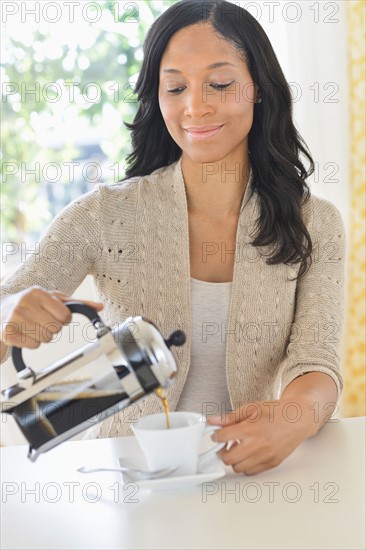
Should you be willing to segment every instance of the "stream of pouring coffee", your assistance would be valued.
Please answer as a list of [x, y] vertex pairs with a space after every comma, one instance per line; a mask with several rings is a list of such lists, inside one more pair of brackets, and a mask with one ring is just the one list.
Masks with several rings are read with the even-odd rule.
[[166, 428], [168, 429], [170, 428], [169, 409], [168, 402], [163, 388], [159, 387], [156, 391], [157, 396], [160, 398], [163, 404], [166, 416]]

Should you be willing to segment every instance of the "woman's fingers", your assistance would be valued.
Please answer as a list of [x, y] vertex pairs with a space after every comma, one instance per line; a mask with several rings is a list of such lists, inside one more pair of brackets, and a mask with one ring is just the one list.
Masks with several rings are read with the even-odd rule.
[[231, 424], [227, 426], [223, 426], [221, 429], [217, 430], [212, 434], [211, 439], [217, 442], [227, 442], [231, 440], [241, 439], [241, 435], [243, 435], [243, 424], [237, 423], [235, 424]]
[[[72, 314], [70, 310], [65, 304], [65, 302], [72, 301], [77, 301], [72, 297], [60, 291], [48, 291], [40, 287], [35, 286], [10, 296], [6, 298], [4, 311], [2, 315], [1, 341], [9, 346], [24, 347], [33, 349], [39, 347], [40, 343], [50, 342], [55, 335], [62, 330], [63, 326], [71, 322]], [[77, 300], [86, 304], [98, 311], [104, 308], [103, 303], [87, 300]]]
[[252, 475], [276, 466], [281, 462], [280, 457], [270, 452], [266, 452], [262, 449], [258, 448], [250, 448], [243, 443], [234, 446], [227, 451], [222, 449], [219, 454], [221, 460], [227, 465], [231, 466], [236, 473], [243, 473], [247, 475]]
[[6, 343], [18, 347], [29, 347], [33, 349], [37, 347], [42, 343], [51, 341], [54, 335], [58, 333], [62, 328], [64, 324], [68, 323], [71, 319], [71, 311], [59, 300], [55, 301], [51, 296], [38, 295], [27, 301], [24, 300], [15, 307], [13, 313], [9, 322], [7, 331], [8, 339]]
[[261, 472], [266, 470], [271, 467], [265, 462], [258, 463], [258, 462], [253, 463], [253, 462], [249, 457], [249, 459], [242, 461], [238, 463], [233, 466], [233, 470], [237, 473], [241, 473], [245, 475], [254, 475]]

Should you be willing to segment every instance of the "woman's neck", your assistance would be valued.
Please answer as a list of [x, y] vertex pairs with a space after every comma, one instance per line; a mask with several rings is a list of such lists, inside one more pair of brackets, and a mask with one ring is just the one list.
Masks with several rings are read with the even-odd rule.
[[250, 164], [249, 159], [245, 162], [239, 162], [222, 160], [222, 161], [206, 163], [195, 163], [183, 156], [181, 165], [185, 184], [188, 204], [188, 209], [190, 213], [199, 215], [200, 214], [222, 220], [239, 216], [241, 204], [249, 181], [250, 171]]

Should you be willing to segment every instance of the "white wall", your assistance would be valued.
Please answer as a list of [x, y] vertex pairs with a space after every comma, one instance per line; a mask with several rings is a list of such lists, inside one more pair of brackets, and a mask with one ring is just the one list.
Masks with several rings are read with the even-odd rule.
[[246, 1], [228, 0], [250, 12], [262, 26], [271, 42], [286, 78], [291, 85], [293, 96], [294, 120], [297, 128], [305, 140], [316, 163], [319, 176], [312, 177], [309, 181], [313, 193], [329, 200], [335, 204], [341, 212], [348, 232], [349, 210], [349, 198], [348, 194], [349, 176], [348, 92], [346, 2], [342, 1], [331, 2], [278, 0], [272, 1]]

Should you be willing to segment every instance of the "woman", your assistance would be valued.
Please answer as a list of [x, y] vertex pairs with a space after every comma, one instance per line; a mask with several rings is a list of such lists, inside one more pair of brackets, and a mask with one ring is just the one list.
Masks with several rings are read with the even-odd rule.
[[[188, 335], [186, 346], [175, 349], [179, 370], [176, 382], [168, 392], [170, 410], [198, 410], [211, 415], [208, 422], [223, 425], [214, 435], [218, 441], [236, 441], [219, 454], [237, 472], [253, 474], [277, 465], [305, 439], [317, 433], [335, 409], [342, 387], [339, 358], [344, 301], [345, 232], [341, 215], [333, 203], [311, 195], [305, 180], [315, 168], [309, 152], [293, 125], [290, 90], [269, 41], [260, 24], [245, 10], [229, 2], [184, 0], [171, 6], [153, 24], [144, 43], [144, 59], [136, 87], [140, 107], [131, 126], [133, 147], [125, 180], [114, 186], [100, 185], [65, 208], [56, 218], [43, 237], [39, 255], [26, 262], [3, 286], [2, 348], [13, 345], [34, 348], [54, 335], [71, 318], [64, 304], [88, 273], [93, 275], [101, 302], [94, 305], [111, 327], [131, 315], [143, 315], [155, 321], [164, 335], [180, 327]], [[140, 416], [161, 410], [157, 396], [150, 396], [140, 405], [126, 409], [93, 428], [93, 436], [106, 437], [130, 434], [128, 425]], [[302, 153], [311, 164], [307, 171], [299, 157]], [[47, 331], [41, 328], [57, 321], [59, 325]]]

